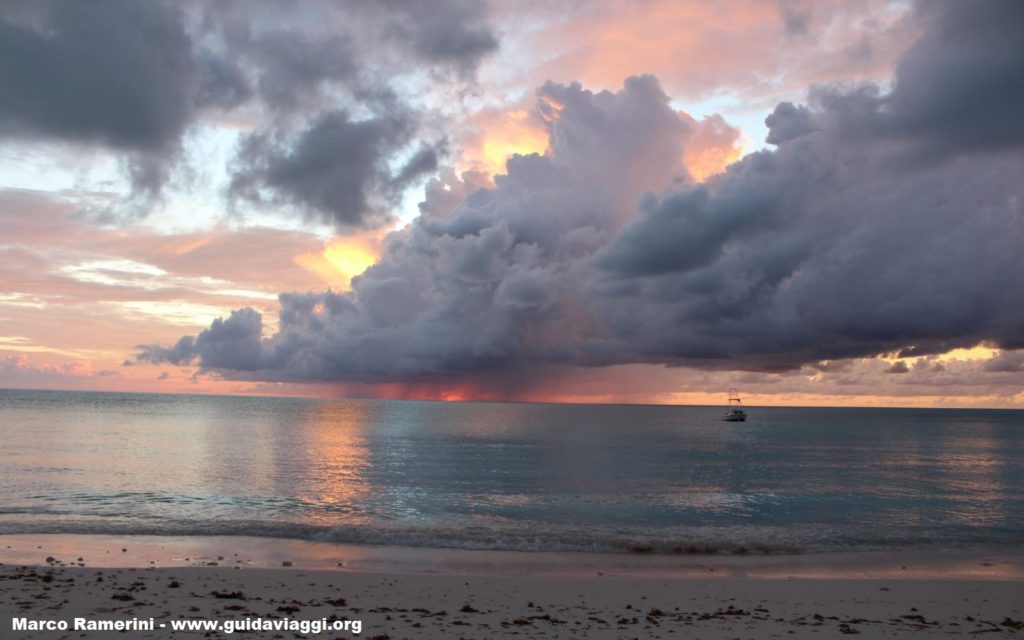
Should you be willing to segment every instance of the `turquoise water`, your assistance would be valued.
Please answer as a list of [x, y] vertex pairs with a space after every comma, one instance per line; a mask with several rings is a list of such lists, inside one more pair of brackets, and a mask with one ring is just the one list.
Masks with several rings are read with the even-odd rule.
[[118, 533], [188, 535], [254, 535], [370, 544], [493, 549], [682, 552], [801, 552], [906, 548], [999, 547], [1024, 543], [1024, 411], [801, 408], [750, 408], [747, 423], [722, 423], [720, 407], [550, 405], [216, 397], [0, 390], [0, 533]]

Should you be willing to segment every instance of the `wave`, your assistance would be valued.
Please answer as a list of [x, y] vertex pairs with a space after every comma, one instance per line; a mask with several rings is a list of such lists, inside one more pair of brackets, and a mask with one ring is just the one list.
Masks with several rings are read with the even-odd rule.
[[701, 536], [662, 535], [639, 532], [603, 532], [599, 530], [551, 530], [540, 532], [533, 530], [497, 529], [486, 527], [401, 527], [332, 527], [314, 536], [319, 541], [339, 543], [511, 551], [550, 551], [606, 553], [680, 554], [757, 553], [763, 554], [784, 553], [800, 553], [802, 549], [799, 545], [768, 541], [749, 540], [733, 535], [722, 535], [712, 538]]
[[565, 525], [523, 526], [432, 525], [362, 524], [330, 525], [242, 520], [175, 521], [138, 518], [83, 517], [67, 518], [65, 514], [16, 513], [6, 510], [0, 513], [0, 534], [87, 534], [177, 536], [239, 536], [290, 539], [339, 544], [533, 552], [574, 552], [670, 555], [742, 555], [797, 554], [842, 551], [877, 551], [914, 548], [945, 548], [1021, 544], [1021, 532], [987, 533], [941, 529], [904, 530], [881, 536], [869, 529], [806, 527], [680, 527], [630, 530], [574, 527]]

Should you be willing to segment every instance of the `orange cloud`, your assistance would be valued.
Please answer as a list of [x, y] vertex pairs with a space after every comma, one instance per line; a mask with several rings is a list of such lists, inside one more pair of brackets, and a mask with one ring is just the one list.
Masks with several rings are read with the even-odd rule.
[[719, 115], [710, 116], [698, 122], [687, 114], [681, 112], [680, 116], [691, 121], [693, 133], [685, 148], [683, 163], [690, 174], [697, 182], [702, 182], [711, 175], [722, 172], [728, 165], [740, 159], [743, 153], [743, 148], [739, 142], [740, 134], [739, 130], [731, 126]]
[[458, 164], [459, 171], [482, 171], [491, 175], [504, 173], [507, 160], [516, 154], [546, 153], [548, 146], [548, 132], [535, 110], [517, 106], [508, 110], [486, 109], [476, 114], [473, 123], [473, 131], [464, 145], [462, 156]]
[[[493, 176], [505, 172], [507, 160], [516, 154], [546, 153], [550, 150], [548, 124], [558, 119], [562, 107], [549, 96], [541, 96], [546, 108], [543, 112], [517, 105], [508, 110], [486, 109], [475, 115], [473, 133], [464, 146], [462, 155], [456, 167], [460, 171], [480, 171]], [[676, 170], [683, 168], [699, 183], [709, 176], [722, 171], [742, 156], [743, 148], [740, 143], [740, 130], [730, 125], [720, 114], [697, 120], [684, 111], [678, 111], [679, 117], [687, 123], [692, 133], [685, 144], [685, 151]]]
[[381, 236], [366, 234], [333, 239], [325, 244], [321, 250], [299, 254], [292, 259], [294, 263], [322, 279], [324, 283], [338, 290], [348, 290], [353, 277], [361, 274], [379, 260]]

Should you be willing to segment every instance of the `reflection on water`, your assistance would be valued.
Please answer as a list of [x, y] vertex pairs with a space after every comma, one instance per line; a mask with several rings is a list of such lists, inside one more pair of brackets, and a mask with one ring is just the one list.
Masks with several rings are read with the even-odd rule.
[[597, 550], [719, 548], [815, 549], [904, 545], [1016, 544], [1024, 541], [1024, 416], [1022, 412], [847, 409], [753, 409], [748, 423], [721, 423], [717, 407], [581, 406], [278, 399], [0, 391], [0, 533], [72, 531], [270, 535], [370, 543], [476, 547]]
[[1006, 511], [1007, 505], [1012, 502], [1012, 496], [1005, 491], [1005, 483], [1012, 481], [1013, 470], [1006, 468], [997, 426], [981, 422], [952, 425], [943, 430], [942, 452], [936, 459], [938, 481], [955, 505], [950, 508], [950, 519], [966, 526], [983, 527], [998, 524], [1013, 517]]
[[[289, 478], [306, 478], [296, 486], [284, 488], [284, 492], [293, 492], [304, 501], [325, 507], [320, 511], [311, 515], [311, 521], [329, 526], [334, 520], [333, 514], [346, 514], [346, 521], [356, 524], [366, 524], [367, 516], [356, 507], [368, 499], [373, 489], [366, 477], [373, 464], [367, 433], [376, 420], [377, 407], [367, 402], [352, 403], [316, 404], [306, 407], [295, 430], [296, 447], [295, 466], [302, 471], [289, 474]], [[288, 424], [280, 424], [279, 433], [289, 433]]]

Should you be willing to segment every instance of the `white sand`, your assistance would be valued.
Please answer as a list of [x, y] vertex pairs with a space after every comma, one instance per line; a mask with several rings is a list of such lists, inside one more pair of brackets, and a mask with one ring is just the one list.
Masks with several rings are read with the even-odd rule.
[[[1024, 635], [1024, 572], [1019, 558], [907, 556], [860, 554], [758, 558], [553, 555], [544, 564], [544, 554], [378, 549], [250, 539], [143, 538], [99, 536], [0, 536], [0, 638], [145, 638], [204, 637], [204, 633], [172, 634], [169, 629], [146, 632], [12, 632], [11, 617], [34, 619], [155, 619], [158, 624], [189, 617], [226, 620], [249, 617], [306, 619], [345, 618], [362, 621], [362, 634], [332, 633], [307, 637], [418, 638], [713, 638], [832, 637], [857, 633], [866, 638], [933, 638], [974, 634]], [[259, 560], [269, 565], [268, 550], [294, 554], [291, 568], [254, 568]], [[362, 562], [420, 567], [417, 571], [351, 569]], [[215, 557], [178, 556], [198, 550], [220, 552]], [[273, 638], [275, 632], [256, 632], [238, 637]], [[236, 637], [216, 631], [207, 637]], [[166, 566], [212, 563], [218, 566]]]

